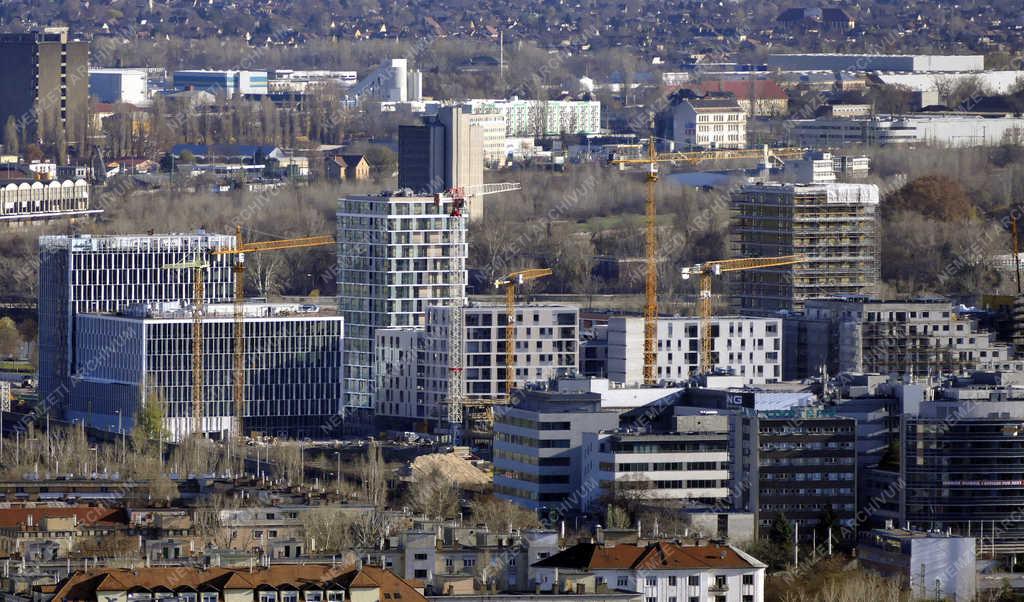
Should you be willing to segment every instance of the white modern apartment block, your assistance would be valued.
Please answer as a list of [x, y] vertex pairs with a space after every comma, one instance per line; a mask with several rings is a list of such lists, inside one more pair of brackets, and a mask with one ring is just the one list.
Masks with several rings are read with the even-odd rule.
[[504, 116], [507, 137], [531, 137], [536, 138], [566, 134], [595, 134], [601, 132], [601, 106], [599, 101], [551, 100], [527, 100], [514, 97], [507, 100], [474, 99], [467, 102], [472, 108], [474, 113], [498, 112]]
[[139, 106], [149, 104], [148, 75], [146, 69], [104, 68], [89, 67], [89, 95], [104, 103], [127, 103]]
[[[713, 318], [712, 325], [713, 344], [712, 351], [716, 369], [730, 370], [749, 384], [762, 384], [782, 379], [781, 318], [723, 316]], [[655, 378], [660, 381], [684, 381], [704, 370], [700, 363], [700, 318], [660, 317], [657, 324], [657, 360], [655, 366]], [[608, 376], [611, 381], [631, 386], [643, 384], [644, 321], [642, 317], [611, 317], [608, 322]]]
[[432, 197], [383, 193], [378, 195], [344, 197], [340, 200], [337, 215], [338, 266], [337, 282], [339, 309], [345, 320], [346, 337], [345, 358], [345, 402], [347, 406], [369, 408], [373, 402], [375, 356], [374, 352], [375, 332], [378, 328], [421, 327], [425, 325], [425, 310], [432, 305], [444, 305], [465, 299], [466, 217], [450, 217], [451, 200]]
[[632, 490], [650, 500], [730, 506], [731, 465], [733, 460], [730, 456], [731, 442], [729, 415], [709, 415], [677, 416], [673, 432], [642, 433], [632, 432], [600, 432], [583, 434], [583, 482], [596, 482], [600, 486], [587, 492], [588, 504], [595, 504], [607, 494]]
[[346, 93], [346, 100], [351, 103], [357, 103], [368, 100], [376, 100], [386, 102], [401, 102], [418, 101], [422, 99], [422, 71], [409, 69], [408, 58], [388, 59], [377, 68], [354, 85]]
[[747, 147], [746, 124], [747, 114], [735, 98], [716, 98], [706, 98], [684, 99], [673, 109], [673, 134], [675, 143], [685, 148], [712, 148], [735, 149]]
[[[75, 318], [82, 313], [114, 313], [140, 303], [176, 302], [193, 298], [193, 270], [164, 269], [164, 265], [189, 261], [214, 249], [234, 248], [234, 235], [213, 235], [200, 232], [193, 234], [122, 236], [42, 236], [39, 240], [39, 398], [59, 412], [78, 411], [84, 415], [88, 408], [69, 408], [70, 390], [74, 383], [71, 377], [88, 358], [77, 358], [75, 354]], [[209, 256], [210, 266], [206, 273], [204, 294], [207, 303], [232, 301], [234, 277], [230, 256]]]
[[[73, 394], [75, 408], [86, 408], [86, 412], [72, 417], [102, 428], [131, 430], [138, 410], [146, 403], [162, 403], [166, 429], [176, 441], [194, 432], [192, 409], [192, 322], [190, 306], [175, 303], [134, 306], [118, 315], [88, 313], [77, 317], [76, 357], [80, 358], [80, 379]], [[312, 305], [258, 303], [244, 305], [245, 381], [243, 433], [255, 431], [292, 437], [330, 435], [340, 428], [343, 319], [332, 311]], [[203, 433], [233, 434], [234, 400], [234, 304], [206, 305], [203, 320]]]
[[766, 565], [737, 548], [727, 545], [690, 546], [658, 541], [642, 546], [623, 544], [608, 547], [593, 543], [579, 543], [557, 554], [533, 564], [535, 577], [541, 592], [563, 592], [568, 584], [581, 584], [586, 593], [603, 584], [609, 590], [640, 592], [645, 602], [763, 602]]
[[[377, 416], [421, 422], [426, 418], [432, 423], [442, 423], [448, 416], [449, 334], [451, 311], [449, 306], [426, 307], [426, 326], [419, 330], [396, 328], [377, 330], [376, 355], [378, 370], [375, 408]], [[578, 306], [553, 304], [529, 304], [516, 307], [516, 387], [575, 374], [578, 368]], [[505, 397], [505, 342], [506, 309], [504, 305], [473, 304], [464, 308], [465, 330], [465, 370], [466, 394], [469, 399], [490, 400]]]

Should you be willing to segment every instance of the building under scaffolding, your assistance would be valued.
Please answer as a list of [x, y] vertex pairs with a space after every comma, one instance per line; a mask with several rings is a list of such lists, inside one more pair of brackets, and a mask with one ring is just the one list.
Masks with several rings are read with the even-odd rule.
[[733, 307], [743, 313], [773, 313], [780, 310], [801, 311], [805, 299], [846, 294], [869, 295], [874, 293], [880, 277], [878, 209], [879, 191], [877, 185], [840, 183], [794, 184], [761, 183], [742, 187], [732, 195], [731, 206], [733, 213], [730, 231], [735, 257], [765, 257], [804, 254], [809, 260], [796, 265], [757, 269], [736, 273], [732, 289]]

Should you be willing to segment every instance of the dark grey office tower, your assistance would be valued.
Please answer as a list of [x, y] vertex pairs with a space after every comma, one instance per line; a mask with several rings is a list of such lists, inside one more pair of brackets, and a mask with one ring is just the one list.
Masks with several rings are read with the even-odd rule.
[[25, 143], [40, 141], [46, 144], [54, 144], [62, 140], [70, 145], [84, 146], [88, 113], [88, 75], [89, 41], [69, 35], [67, 27], [51, 27], [40, 32], [0, 34], [0, 106], [0, 127], [13, 115]]

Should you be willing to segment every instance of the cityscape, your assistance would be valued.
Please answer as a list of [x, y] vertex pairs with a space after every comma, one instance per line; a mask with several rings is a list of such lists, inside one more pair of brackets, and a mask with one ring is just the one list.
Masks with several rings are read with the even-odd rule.
[[873, 0], [833, 4], [580, 2], [464, 3], [455, 1], [5, 0], [0, 5], [0, 586], [5, 602], [1008, 602], [1024, 599], [1024, 203], [1024, 15], [1006, 0], [898, 6]]

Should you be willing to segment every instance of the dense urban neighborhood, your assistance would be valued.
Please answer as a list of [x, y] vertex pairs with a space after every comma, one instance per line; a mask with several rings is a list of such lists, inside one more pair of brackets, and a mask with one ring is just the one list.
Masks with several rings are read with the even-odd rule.
[[346, 1], [8, 0], [0, 6], [0, 587], [7, 602], [1005, 602], [1024, 596], [1024, 296], [1021, 279], [1024, 177], [1024, 18], [1014, 2], [785, 4], [749, 3]]

